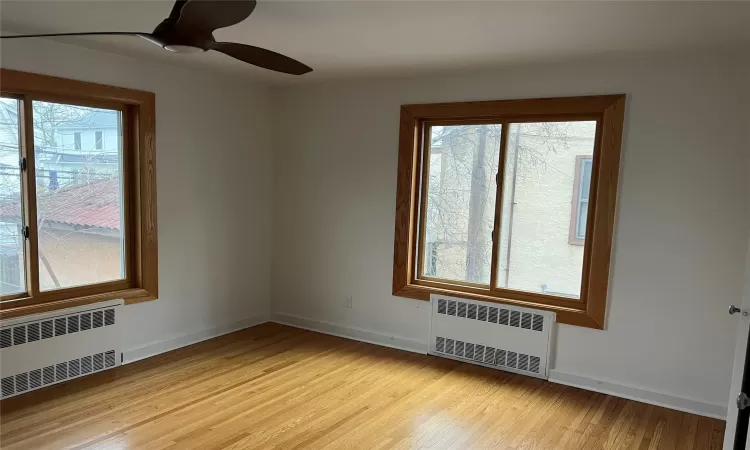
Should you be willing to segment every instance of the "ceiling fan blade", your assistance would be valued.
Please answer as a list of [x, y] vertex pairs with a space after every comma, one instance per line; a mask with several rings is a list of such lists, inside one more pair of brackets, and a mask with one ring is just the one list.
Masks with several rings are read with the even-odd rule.
[[[252, 13], [256, 5], [256, 0], [233, 0], [229, 1], [215, 0], [189, 0], [181, 6], [179, 18], [176, 25], [179, 29], [187, 31], [192, 30], [207, 32], [233, 25], [243, 21]], [[173, 9], [176, 10], [181, 2], [178, 0]]]
[[182, 9], [187, 2], [187, 0], [176, 0], [174, 5], [173, 6], [169, 15], [168, 18], [169, 19], [176, 21], [179, 19], [181, 12]]
[[148, 33], [134, 32], [79, 32], [77, 33], [59, 33], [43, 34], [21, 35], [0, 36], [0, 39], [32, 38], [37, 37], [49, 37], [72, 36], [137, 36], [141, 37], [149, 35]]
[[272, 51], [253, 46], [243, 44], [219, 42], [213, 45], [210, 49], [218, 51], [241, 61], [267, 69], [279, 72], [296, 75], [302, 75], [312, 71], [312, 68], [302, 63], [291, 58]]

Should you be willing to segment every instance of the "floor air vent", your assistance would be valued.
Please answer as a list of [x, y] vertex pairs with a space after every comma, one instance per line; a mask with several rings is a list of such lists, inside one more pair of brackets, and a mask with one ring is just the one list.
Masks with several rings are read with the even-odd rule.
[[554, 313], [477, 301], [458, 299], [434, 294], [431, 298], [432, 307], [430, 349], [430, 354], [546, 379], [548, 375], [548, 361], [552, 323], [556, 322]]
[[119, 316], [123, 302], [117, 300], [4, 321], [0, 325], [0, 398], [7, 398], [74, 378], [109, 369], [119, 365], [121, 358], [119, 324]]

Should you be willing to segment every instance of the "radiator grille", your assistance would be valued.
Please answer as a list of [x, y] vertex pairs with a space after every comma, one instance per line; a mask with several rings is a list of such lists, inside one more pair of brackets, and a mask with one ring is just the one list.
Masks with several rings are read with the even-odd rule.
[[544, 332], [544, 316], [540, 314], [536, 314], [514, 310], [471, 303], [444, 299], [439, 299], [438, 304], [437, 313], [465, 318], [469, 320], [474, 320], [540, 332]]
[[36, 389], [42, 386], [42, 373], [41, 369], [35, 369], [29, 372], [29, 385], [30, 389]]
[[467, 304], [463, 302], [457, 302], [457, 308], [458, 312], [457, 316], [459, 317], [466, 318], [466, 316]]
[[494, 307], [490, 307], [487, 319], [487, 321], [493, 323], [497, 323], [498, 321], [498, 308]]
[[53, 336], [53, 328], [52, 323], [54, 323], [50, 320], [46, 320], [48, 321], [43, 321], [41, 325], [42, 329], [42, 339], [46, 339], [54, 337]]
[[22, 373], [24, 374], [19, 374], [15, 376], [15, 385], [16, 391], [21, 392], [28, 390], [28, 373]]
[[92, 313], [93, 321], [93, 328], [98, 328], [103, 326], [103, 315], [102, 311], [96, 311]]
[[32, 342], [37, 341], [40, 339], [41, 335], [40, 327], [40, 323], [32, 323], [28, 325], [27, 324], [28, 342]]
[[77, 314], [25, 324], [0, 329], [0, 348], [4, 348], [21, 345], [41, 340], [74, 333], [104, 326], [110, 326], [115, 324], [115, 308], [111, 308], [93, 312], [93, 327], [91, 312]]
[[539, 374], [541, 357], [499, 349], [488, 346], [456, 340], [449, 338], [437, 336], [435, 344], [436, 352], [453, 356], [489, 365], [514, 369], [532, 373]]
[[109, 351], [65, 362], [19, 374], [2, 378], [1, 383], [2, 398], [4, 398], [35, 389], [60, 382], [90, 373], [107, 369], [116, 366], [116, 353], [114, 349]]
[[9, 328], [5, 329], [0, 330], [0, 348], [4, 348], [9, 347], [13, 345], [12, 340], [12, 330]]
[[55, 379], [55, 375], [54, 366], [43, 367], [43, 384], [46, 385], [54, 383]]
[[477, 305], [473, 303], [469, 303], [467, 309], [468, 315], [467, 313], [467, 318], [475, 320], [477, 319]]
[[68, 317], [68, 333], [74, 333], [79, 331], [79, 317], [77, 314], [76, 316], [72, 316]]
[[483, 305], [478, 306], [477, 320], [483, 321], [487, 321], [487, 307]]
[[114, 325], [115, 321], [115, 318], [114, 309], [108, 309], [104, 311], [104, 325], [107, 326]]
[[21, 327], [17, 327], [13, 328], [13, 345], [20, 345], [26, 343], [26, 327], [24, 326], [19, 326]]
[[531, 329], [532, 314], [523, 312], [521, 315], [521, 328], [526, 329]]
[[81, 373], [83, 374], [87, 374], [91, 372], [92, 370], [92, 357], [90, 356], [86, 356], [82, 358], [81, 359]]
[[2, 396], [5, 397], [11, 395], [15, 392], [14, 382], [13, 377], [4, 377], [6, 378], [2, 378], [1, 385], [2, 392]]
[[66, 319], [64, 318], [59, 318], [55, 319], [55, 336], [59, 336], [63, 335], [67, 333]]
[[87, 330], [91, 328], [91, 313], [85, 313], [80, 315], [80, 329], [83, 331]]

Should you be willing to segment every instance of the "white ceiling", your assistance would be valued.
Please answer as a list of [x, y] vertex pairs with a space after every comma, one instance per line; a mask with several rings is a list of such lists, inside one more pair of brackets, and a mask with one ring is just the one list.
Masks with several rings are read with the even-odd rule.
[[[63, 42], [179, 65], [196, 66], [258, 78], [276, 84], [354, 76], [384, 75], [398, 73], [487, 67], [525, 62], [585, 57], [616, 52], [691, 50], [703, 52], [732, 49], [750, 49], [750, 2], [712, 2], [516, 1], [373, 1], [259, 0], [256, 10], [245, 22], [215, 32], [216, 40], [240, 42], [264, 47], [298, 59], [314, 68], [314, 72], [302, 77], [283, 75], [255, 68], [219, 54], [174, 55], [138, 38], [58, 38]], [[170, 11], [173, 2], [100, 0], [78, 1], [3, 0], [0, 4], [0, 27], [3, 33], [98, 31], [151, 31]], [[4, 45], [13, 45], [14, 41], [5, 41]]]

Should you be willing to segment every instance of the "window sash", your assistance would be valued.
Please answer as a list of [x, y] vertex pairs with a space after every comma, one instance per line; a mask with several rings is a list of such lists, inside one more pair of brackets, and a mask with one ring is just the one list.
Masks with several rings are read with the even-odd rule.
[[[479, 287], [489, 288], [495, 284], [495, 269], [494, 262], [490, 266], [490, 279], [488, 283], [483, 283], [437, 277], [438, 276], [427, 274], [428, 270], [436, 268], [428, 259], [432, 256], [427, 253], [428, 242], [426, 242], [427, 224], [428, 195], [431, 163], [431, 156], [437, 154], [443, 155], [442, 149], [437, 153], [431, 153], [431, 133], [432, 127], [446, 125], [446, 126], [457, 125], [456, 123], [435, 121], [431, 123], [427, 123], [422, 131], [423, 145], [421, 158], [423, 161], [420, 191], [419, 232], [418, 255], [416, 272], [417, 278], [436, 281], [458, 286]], [[464, 125], [501, 125], [501, 139], [499, 161], [499, 171], [503, 170], [503, 151], [507, 137], [507, 124], [502, 122], [482, 121], [478, 123], [460, 123]], [[494, 260], [496, 253], [496, 243], [493, 236], [491, 256]], [[498, 229], [497, 216], [493, 219], [494, 229]], [[498, 185], [497, 194], [502, 193]], [[488, 148], [488, 153], [496, 150]], [[430, 250], [436, 251], [434, 244]], [[441, 179], [441, 184], [445, 181]]]
[[[23, 296], [28, 289], [28, 280], [25, 267], [28, 256], [23, 233], [23, 227], [25, 223], [24, 217], [20, 217], [19, 223], [16, 236], [17, 242], [21, 243], [19, 250], [23, 253], [23, 266], [15, 257], [17, 267], [9, 267], [5, 262], [2, 268], [3, 278], [8, 275], [8, 272], [18, 272], [17, 277], [20, 283], [22, 278], [24, 287], [20, 292], [16, 292], [11, 294], [0, 295], [0, 298], [9, 297], [13, 298]], [[2, 93], [0, 97], [15, 100], [17, 103], [17, 114], [18, 128], [16, 131], [18, 142], [18, 154], [15, 156], [19, 158], [23, 156], [23, 106], [22, 97], [17, 95]], [[19, 178], [19, 204], [21, 216], [24, 214], [26, 202], [24, 194], [24, 188], [21, 168], [19, 160], [19, 165], [10, 170], [17, 171]]]

